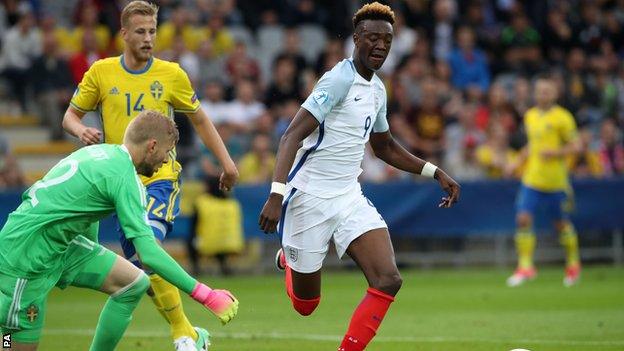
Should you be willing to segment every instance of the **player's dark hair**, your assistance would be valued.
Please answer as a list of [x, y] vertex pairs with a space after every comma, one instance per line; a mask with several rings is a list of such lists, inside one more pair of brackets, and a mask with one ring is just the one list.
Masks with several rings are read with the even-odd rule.
[[359, 9], [355, 14], [352, 19], [353, 27], [355, 30], [359, 23], [365, 20], [380, 20], [389, 22], [392, 25], [395, 21], [395, 15], [391, 8], [378, 2], [374, 2], [366, 4]]

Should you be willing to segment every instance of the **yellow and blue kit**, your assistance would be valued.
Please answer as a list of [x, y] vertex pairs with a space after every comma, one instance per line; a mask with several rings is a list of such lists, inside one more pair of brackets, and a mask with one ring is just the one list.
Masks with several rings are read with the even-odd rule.
[[524, 123], [528, 139], [528, 157], [525, 170], [522, 179], [522, 185], [519, 192], [516, 206], [518, 212], [527, 212], [533, 215], [538, 208], [544, 208], [552, 219], [564, 219], [565, 215], [564, 207], [570, 188], [566, 158], [562, 157], [545, 159], [541, 154], [545, 151], [557, 150], [577, 138], [577, 129], [573, 116], [563, 107], [555, 105], [546, 111], [541, 110], [536, 107], [529, 109], [524, 116]]
[[[104, 142], [114, 144], [121, 144], [126, 129], [131, 120], [142, 111], [147, 109], [157, 111], [173, 119], [174, 112], [193, 113], [199, 109], [200, 104], [187, 75], [178, 64], [154, 58], [150, 59], [144, 68], [139, 70], [132, 70], [125, 66], [123, 55], [97, 61], [88, 70], [75, 92], [70, 105], [81, 112], [98, 111], [102, 119]], [[162, 241], [173, 226], [173, 221], [179, 211], [179, 174], [181, 170], [180, 164], [173, 158], [167, 162], [151, 177], [140, 177], [147, 189], [148, 199], [148, 217], [156, 238]], [[119, 228], [121, 241], [126, 257], [135, 261], [135, 250], [131, 243], [126, 241]]]

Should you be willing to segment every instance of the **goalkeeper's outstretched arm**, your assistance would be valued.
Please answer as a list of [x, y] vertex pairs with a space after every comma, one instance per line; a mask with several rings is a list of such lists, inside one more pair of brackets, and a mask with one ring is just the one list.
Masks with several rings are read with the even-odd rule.
[[142, 264], [146, 266], [172, 284], [188, 294], [194, 299], [205, 306], [219, 318], [223, 324], [227, 323], [236, 315], [238, 308], [238, 301], [228, 290], [214, 290], [192, 277], [170, 256], [162, 249], [153, 236], [140, 236], [132, 240]]

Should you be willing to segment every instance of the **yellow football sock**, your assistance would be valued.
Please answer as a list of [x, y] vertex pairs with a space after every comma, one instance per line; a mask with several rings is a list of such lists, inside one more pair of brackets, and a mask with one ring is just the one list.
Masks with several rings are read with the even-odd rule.
[[183, 336], [191, 336], [195, 342], [198, 338], [198, 334], [185, 316], [179, 292], [177, 288], [156, 274], [150, 274], [151, 287], [154, 293], [152, 300], [161, 314], [170, 325], [172, 336], [174, 340]]
[[536, 243], [535, 234], [529, 229], [519, 229], [515, 236], [515, 243], [519, 261], [518, 262], [518, 268], [525, 269], [533, 268], [533, 255]]
[[566, 267], [576, 266], [580, 264], [579, 250], [578, 245], [578, 237], [576, 232], [572, 224], [568, 222], [565, 225], [563, 229], [559, 234], [559, 239], [561, 244], [564, 248], [566, 253]]

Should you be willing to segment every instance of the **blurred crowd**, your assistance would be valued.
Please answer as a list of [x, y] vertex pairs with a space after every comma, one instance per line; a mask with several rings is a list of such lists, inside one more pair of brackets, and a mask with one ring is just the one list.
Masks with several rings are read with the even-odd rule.
[[[624, 123], [624, 65], [620, 62], [624, 52], [624, 0], [465, 0], [386, 0], [397, 16], [391, 53], [379, 73], [388, 90], [388, 117], [393, 135], [408, 149], [423, 158], [446, 167], [449, 173], [462, 180], [519, 176], [505, 174], [504, 169], [526, 143], [522, 120], [525, 111], [533, 105], [533, 79], [539, 73], [548, 72], [555, 76], [560, 90], [560, 104], [570, 110], [576, 119], [585, 151], [568, 161], [574, 177], [602, 177], [624, 174], [624, 145], [621, 137]], [[364, 2], [356, 0], [161, 0], [157, 36], [156, 57], [178, 62], [188, 74], [203, 104], [240, 168], [241, 183], [256, 183], [270, 181], [278, 140], [319, 77], [342, 59], [352, 56], [351, 16]], [[52, 139], [63, 139], [60, 121], [74, 89], [90, 65], [99, 58], [120, 54], [123, 44], [118, 34], [120, 10], [127, 2], [111, 0], [4, 0], [0, 1], [1, 72], [0, 107], [5, 113], [37, 115], [50, 129]], [[187, 177], [204, 177], [220, 173], [211, 154], [200, 146], [179, 117], [182, 133], [180, 152]], [[376, 182], [409, 177], [377, 160], [368, 149], [363, 165], [363, 180]]]

